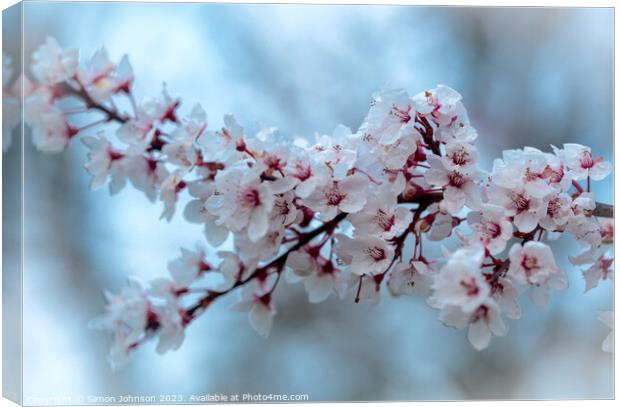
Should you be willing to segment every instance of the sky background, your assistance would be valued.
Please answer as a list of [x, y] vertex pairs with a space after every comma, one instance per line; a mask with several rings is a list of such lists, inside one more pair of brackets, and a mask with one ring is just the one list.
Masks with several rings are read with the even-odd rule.
[[[159, 357], [151, 344], [142, 347], [124, 370], [113, 373], [106, 363], [107, 339], [99, 333], [87, 330], [86, 323], [104, 309], [103, 289], [118, 290], [130, 275], [146, 280], [165, 275], [167, 262], [178, 255], [179, 247], [190, 247], [202, 240], [200, 227], [186, 223], [179, 212], [172, 222], [158, 221], [162, 204], [152, 204], [131, 187], [111, 198], [106, 190], [88, 191], [89, 175], [82, 169], [86, 149], [78, 142], [58, 156], [42, 155], [26, 142], [24, 320], [24, 391], [26, 398], [71, 395], [139, 395], [219, 393], [305, 393], [311, 401], [545, 398], [608, 398], [613, 396], [613, 358], [599, 348], [609, 330], [597, 320], [597, 310], [612, 308], [613, 288], [608, 281], [586, 295], [580, 271], [569, 264], [566, 257], [581, 249], [568, 238], [553, 245], [557, 261], [569, 274], [570, 289], [552, 295], [551, 306], [539, 310], [522, 297], [523, 317], [518, 321], [508, 321], [510, 332], [506, 338], [494, 338], [489, 349], [479, 353], [468, 344], [465, 332], [448, 329], [436, 320], [438, 314], [418, 298], [391, 298], [386, 294], [377, 308], [333, 298], [319, 305], [309, 305], [302, 286], [286, 286], [276, 292], [278, 312], [270, 339], [264, 340], [253, 332], [245, 316], [227, 311], [235, 296], [219, 301], [188, 329], [186, 343], [177, 351]], [[412, 94], [444, 83], [458, 90], [480, 135], [477, 143], [485, 170], [504, 149], [531, 146], [549, 150], [549, 145], [576, 142], [591, 146], [596, 154], [612, 160], [613, 13], [611, 9], [480, 8], [352, 6], [34, 3], [24, 4], [25, 58], [50, 34], [67, 48], [79, 48], [84, 59], [104, 45], [115, 60], [128, 53], [136, 75], [135, 94], [156, 96], [165, 81], [171, 94], [182, 98], [184, 113], [197, 101], [208, 111], [211, 128], [221, 127], [223, 114], [234, 113], [242, 123], [278, 126], [283, 137], [312, 137], [317, 132], [328, 135], [339, 122], [356, 129], [367, 112], [371, 94], [385, 86], [404, 87]], [[612, 177], [594, 186], [599, 201], [612, 203]]]

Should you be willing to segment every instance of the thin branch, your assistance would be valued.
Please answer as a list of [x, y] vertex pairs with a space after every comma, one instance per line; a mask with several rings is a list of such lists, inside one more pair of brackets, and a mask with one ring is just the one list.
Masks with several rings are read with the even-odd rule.
[[62, 83], [62, 90], [68, 95], [72, 95], [77, 97], [83, 100], [86, 105], [88, 109], [94, 109], [106, 114], [108, 121], [116, 121], [122, 124], [128, 121], [130, 119], [125, 116], [121, 116], [117, 111], [110, 109], [94, 100], [83, 87], [78, 90], [71, 86], [67, 83]]
[[593, 215], [597, 217], [609, 218], [613, 218], [614, 216], [614, 209], [613, 205], [597, 202], [596, 201], [596, 206], [594, 210], [593, 211]]
[[[194, 317], [197, 312], [206, 308], [216, 299], [221, 296], [230, 292], [236, 288], [244, 285], [269, 269], [274, 267], [281, 269], [284, 265], [290, 253], [298, 250], [303, 247], [316, 237], [325, 232], [330, 232], [334, 230], [342, 220], [346, 219], [347, 213], [339, 213], [335, 218], [330, 221], [323, 224], [310, 232], [301, 234], [297, 243], [288, 249], [282, 254], [267, 264], [258, 268], [249, 276], [244, 280], [240, 280], [227, 290], [218, 292], [211, 291], [190, 308], [186, 312], [189, 317]], [[407, 200], [399, 196], [399, 203], [414, 203], [419, 205], [417, 214], [425, 209], [432, 203], [440, 201], [443, 196], [443, 192], [434, 192], [419, 195]]]
[[429, 193], [425, 193], [414, 196], [413, 198], [407, 199], [402, 195], [399, 195], [398, 199], [398, 203], [415, 203], [425, 207], [427, 207], [431, 204], [436, 202], [440, 202], [443, 198], [443, 192], [431, 192]]
[[249, 276], [244, 280], [240, 280], [227, 290], [219, 292], [211, 291], [195, 305], [186, 311], [189, 316], [193, 316], [198, 311], [207, 307], [212, 302], [220, 296], [228, 293], [238, 287], [244, 285], [255, 278], [262, 273], [267, 270], [274, 267], [283, 268], [290, 253], [300, 249], [322, 233], [335, 229], [340, 222], [346, 218], [347, 214], [343, 212], [338, 214], [335, 218], [330, 221], [323, 224], [317, 228], [307, 233], [301, 234], [299, 241], [288, 249], [282, 254], [267, 264], [257, 269]]

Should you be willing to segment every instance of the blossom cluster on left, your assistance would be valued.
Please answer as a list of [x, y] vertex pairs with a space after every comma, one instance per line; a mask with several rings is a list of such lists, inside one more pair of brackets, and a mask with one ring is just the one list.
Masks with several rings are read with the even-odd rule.
[[[155, 337], [159, 353], [181, 346], [187, 326], [219, 297], [237, 290], [239, 300], [232, 309], [247, 313], [251, 326], [261, 335], [268, 336], [277, 310], [272, 296], [280, 283], [303, 284], [310, 303], [319, 303], [332, 296], [377, 304], [385, 291], [393, 296], [414, 295], [423, 296], [445, 325], [466, 330], [470, 343], [478, 350], [488, 347], [492, 337], [508, 333], [504, 318], [520, 319], [519, 299], [526, 292], [534, 303], [544, 308], [552, 292], [567, 288], [567, 273], [558, 267], [550, 244], [561, 234], [569, 234], [585, 248], [570, 261], [583, 269], [586, 291], [611, 278], [613, 229], [609, 207], [596, 202], [590, 184], [609, 176], [613, 167], [582, 144], [567, 143], [548, 152], [529, 147], [505, 151], [488, 172], [479, 167], [478, 132], [471, 125], [460, 94], [446, 85], [411, 95], [401, 89], [385, 89], [374, 94], [365, 119], [356, 131], [339, 124], [331, 134], [292, 140], [280, 137], [277, 128], [267, 127], [251, 133], [231, 115], [225, 115], [222, 127], [211, 129], [204, 109], [196, 104], [184, 115], [180, 112], [181, 100], [169, 95], [165, 85], [159, 96], [137, 100], [133, 92], [134, 73], [126, 56], [115, 64], [103, 48], [81, 65], [78, 50], [63, 50], [51, 36], [32, 54], [32, 81], [24, 77], [24, 118], [32, 130], [33, 144], [44, 153], [58, 153], [79, 136], [89, 152], [86, 169], [92, 176], [92, 188], [107, 186], [114, 195], [129, 184], [163, 206], [161, 217], [169, 221], [175, 215], [179, 195], [186, 192], [192, 199], [182, 210], [186, 221], [202, 225], [207, 244], [218, 248], [228, 241], [235, 250], [221, 250], [209, 257], [205, 245], [181, 249], [181, 255], [168, 264], [169, 277], [143, 283], [132, 279], [118, 295], [107, 293], [106, 313], [92, 322], [92, 327], [110, 332], [112, 339], [110, 361], [119, 367], [140, 344]], [[442, 242], [443, 256], [434, 259], [427, 250], [430, 242]]]

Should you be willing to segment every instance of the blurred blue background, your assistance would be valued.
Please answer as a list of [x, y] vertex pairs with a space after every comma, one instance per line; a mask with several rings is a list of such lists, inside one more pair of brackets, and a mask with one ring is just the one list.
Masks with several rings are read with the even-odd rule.
[[[106, 364], [107, 338], [86, 328], [87, 322], [103, 310], [102, 289], [118, 290], [130, 274], [146, 280], [166, 274], [166, 263], [177, 255], [180, 246], [190, 247], [201, 238], [200, 227], [187, 224], [179, 213], [171, 223], [157, 221], [161, 208], [130, 187], [114, 198], [105, 190], [89, 192], [84, 147], [78, 142], [60, 156], [43, 156], [27, 143], [26, 148], [24, 319], [24, 392], [26, 397], [85, 395], [227, 393], [305, 393], [311, 401], [520, 398], [608, 398], [613, 396], [613, 358], [599, 349], [609, 330], [597, 320], [597, 310], [612, 308], [613, 289], [608, 280], [586, 295], [580, 271], [568, 264], [567, 255], [579, 249], [569, 238], [555, 243], [556, 259], [570, 276], [570, 289], [553, 294], [550, 307], [540, 310], [522, 298], [523, 319], [511, 322], [508, 337], [494, 339], [489, 349], [478, 353], [468, 343], [464, 332], [443, 327], [436, 319], [438, 314], [417, 298], [384, 298], [378, 307], [333, 299], [319, 305], [309, 305], [302, 286], [287, 286], [276, 293], [278, 312], [271, 337], [265, 341], [252, 331], [245, 316], [227, 311], [234, 298], [221, 300], [189, 328], [186, 342], [180, 350], [158, 357], [152, 343], [140, 349], [126, 368], [114, 374]], [[421, 7], [67, 3], [30, 2], [24, 8], [26, 62], [47, 34], [56, 37], [64, 47], [79, 47], [84, 59], [104, 44], [115, 61], [127, 52], [136, 74], [135, 94], [157, 96], [164, 80], [171, 94], [181, 96], [185, 113], [197, 101], [208, 111], [211, 128], [220, 127], [222, 114], [234, 112], [242, 123], [276, 125], [284, 136], [313, 137], [315, 131], [329, 134], [339, 122], [356, 129], [367, 112], [371, 94], [385, 85], [406, 88], [413, 93], [445, 83], [461, 92], [472, 122], [481, 134], [478, 143], [486, 170], [502, 150], [527, 145], [549, 150], [549, 145], [576, 142], [590, 145], [596, 153], [612, 161], [613, 10], [609, 9], [481, 8]], [[612, 177], [594, 187], [599, 201], [612, 202]]]

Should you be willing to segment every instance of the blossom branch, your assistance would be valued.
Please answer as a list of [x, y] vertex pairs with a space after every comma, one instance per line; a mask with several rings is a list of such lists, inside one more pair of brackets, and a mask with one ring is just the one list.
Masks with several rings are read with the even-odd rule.
[[593, 215], [597, 217], [608, 218], [613, 218], [614, 216], [614, 209], [613, 205], [608, 204], [599, 202], [596, 202], [596, 206], [594, 210], [593, 211]]
[[236, 288], [244, 285], [266, 271], [274, 267], [279, 274], [282, 270], [290, 253], [298, 250], [303, 247], [316, 237], [324, 233], [331, 234], [340, 222], [346, 218], [347, 214], [342, 212], [337, 215], [334, 219], [307, 233], [301, 234], [298, 242], [279, 256], [267, 264], [255, 270], [250, 276], [243, 280], [239, 280], [230, 288], [222, 292], [211, 291], [194, 306], [187, 310], [188, 316], [194, 316], [196, 312], [207, 307], [217, 298], [228, 293]]
[[107, 118], [107, 121], [115, 121], [121, 124], [126, 123], [130, 118], [126, 116], [121, 116], [116, 109], [111, 109], [96, 101], [92, 97], [85, 89], [76, 77], [73, 79], [78, 83], [79, 89], [76, 89], [67, 82], [62, 83], [59, 88], [63, 95], [73, 96], [83, 101], [87, 109], [92, 109], [97, 110], [105, 114]]
[[[157, 337], [159, 353], [181, 346], [187, 326], [216, 299], [235, 290], [241, 295], [234, 308], [248, 313], [252, 328], [267, 337], [276, 311], [272, 295], [282, 282], [303, 283], [310, 302], [318, 303], [335, 294], [378, 303], [385, 287], [393, 296], [421, 295], [439, 312], [439, 320], [447, 326], [468, 330], [468, 339], [476, 349], [485, 349], [493, 336], [505, 336], [507, 328], [502, 317], [520, 318], [519, 295], [526, 291], [539, 307], [548, 304], [551, 291], [567, 288], [567, 274], [557, 267], [548, 236], [559, 233], [569, 234], [588, 249], [569, 260], [577, 266], [589, 265], [583, 272], [587, 291], [611, 277], [614, 206], [595, 201], [590, 184], [602, 180], [612, 172], [611, 164], [594, 155], [589, 147], [568, 143], [547, 153], [530, 147], [505, 151], [489, 173], [479, 168], [476, 131], [471, 125], [460, 94], [444, 85], [409, 96], [404, 90], [386, 89], [374, 95], [368, 114], [356, 132], [340, 124], [331, 135], [317, 136], [315, 140], [280, 143], [277, 129], [269, 127], [250, 135], [230, 114], [225, 116], [221, 127], [212, 129], [200, 104], [187, 113], [180, 111], [180, 99], [171, 98], [164, 86], [160, 96], [137, 101], [131, 89], [135, 77], [126, 56], [114, 65], [104, 48], [83, 65], [78, 64], [78, 50], [64, 50], [50, 37], [33, 55], [34, 83], [24, 78], [25, 116], [37, 148], [46, 153], [62, 152], [83, 129], [102, 128], [96, 137], [84, 135], [93, 189], [107, 184], [113, 195], [129, 184], [144, 193], [149, 200], [163, 202], [162, 218], [169, 220], [175, 215], [179, 195], [186, 192], [192, 199], [182, 211], [186, 221], [203, 225], [204, 236], [212, 248], [231, 241], [234, 251], [217, 250], [217, 265], [202, 246], [181, 250], [181, 256], [167, 264], [170, 277], [152, 281], [146, 286], [132, 281], [116, 296], [109, 296], [105, 314], [92, 326], [112, 333], [111, 361], [120, 365], [142, 342]], [[426, 258], [422, 242], [443, 242], [456, 245], [441, 258]], [[98, 111], [105, 117], [79, 128], [70, 123], [76, 114]], [[204, 275], [217, 272], [225, 282], [219, 287], [205, 286]], [[85, 108], [64, 109], [63, 98], [79, 99]], [[405, 255], [403, 249], [410, 235], [415, 239], [412, 255]], [[131, 113], [122, 113], [115, 102], [127, 99]], [[351, 227], [340, 227], [345, 220]]]

